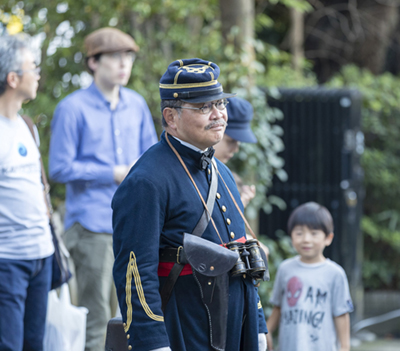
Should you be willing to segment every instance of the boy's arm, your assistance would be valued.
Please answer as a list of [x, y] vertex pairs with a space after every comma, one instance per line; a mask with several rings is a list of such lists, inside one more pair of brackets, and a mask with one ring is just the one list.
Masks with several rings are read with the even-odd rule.
[[268, 328], [267, 340], [268, 350], [272, 351], [273, 349], [273, 344], [272, 335], [273, 333], [276, 329], [280, 322], [281, 310], [279, 306], [274, 306], [273, 310], [270, 316], [267, 321], [267, 330]]
[[337, 336], [339, 340], [340, 344], [340, 351], [349, 351], [350, 349], [350, 322], [349, 313], [345, 313], [345, 314], [335, 317], [334, 318]]

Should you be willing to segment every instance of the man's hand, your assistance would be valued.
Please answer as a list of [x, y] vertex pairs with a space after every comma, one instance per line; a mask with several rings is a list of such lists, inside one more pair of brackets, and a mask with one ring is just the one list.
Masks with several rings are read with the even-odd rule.
[[113, 173], [114, 177], [114, 181], [118, 184], [120, 184], [124, 179], [128, 173], [130, 169], [131, 168], [126, 165], [118, 165], [114, 167]]
[[246, 207], [250, 201], [254, 198], [256, 193], [256, 189], [255, 185], [244, 185], [240, 188], [240, 192], [241, 200], [242, 202], [244, 207]]

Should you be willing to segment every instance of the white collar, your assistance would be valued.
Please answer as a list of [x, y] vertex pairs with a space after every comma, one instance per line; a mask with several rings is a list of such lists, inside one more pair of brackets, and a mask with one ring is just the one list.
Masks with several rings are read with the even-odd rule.
[[208, 150], [208, 148], [204, 150], [202, 150], [195, 146], [187, 142], [183, 141], [178, 138], [174, 136], [173, 137], [177, 140], [183, 145], [197, 152], [202, 153], [203, 153]]

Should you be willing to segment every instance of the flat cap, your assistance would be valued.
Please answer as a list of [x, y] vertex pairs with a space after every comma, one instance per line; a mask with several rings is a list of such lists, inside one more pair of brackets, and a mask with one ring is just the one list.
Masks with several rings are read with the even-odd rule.
[[97, 54], [105, 53], [109, 53], [121, 51], [131, 51], [135, 52], [139, 51], [139, 47], [131, 36], [115, 28], [106, 27], [97, 30], [85, 37], [84, 43], [87, 57], [93, 56]]
[[232, 138], [238, 141], [248, 143], [256, 143], [257, 139], [251, 129], [250, 124], [253, 117], [253, 108], [251, 104], [247, 101], [241, 98], [230, 98], [227, 106], [228, 120], [228, 124], [226, 128], [225, 133]]
[[186, 102], [195, 103], [206, 102], [235, 96], [237, 94], [232, 94], [224, 93], [222, 85], [217, 80], [220, 73], [220, 69], [215, 63], [197, 58], [185, 59], [177, 60], [171, 63], [161, 78], [159, 86], [161, 100], [181, 100]]

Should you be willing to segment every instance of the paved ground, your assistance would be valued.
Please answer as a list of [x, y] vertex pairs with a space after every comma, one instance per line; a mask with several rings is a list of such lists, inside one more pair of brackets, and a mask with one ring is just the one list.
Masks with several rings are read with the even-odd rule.
[[377, 339], [377, 340], [370, 342], [363, 342], [360, 346], [351, 348], [351, 351], [400, 351], [400, 339], [392, 339], [394, 340], [386, 339]]

